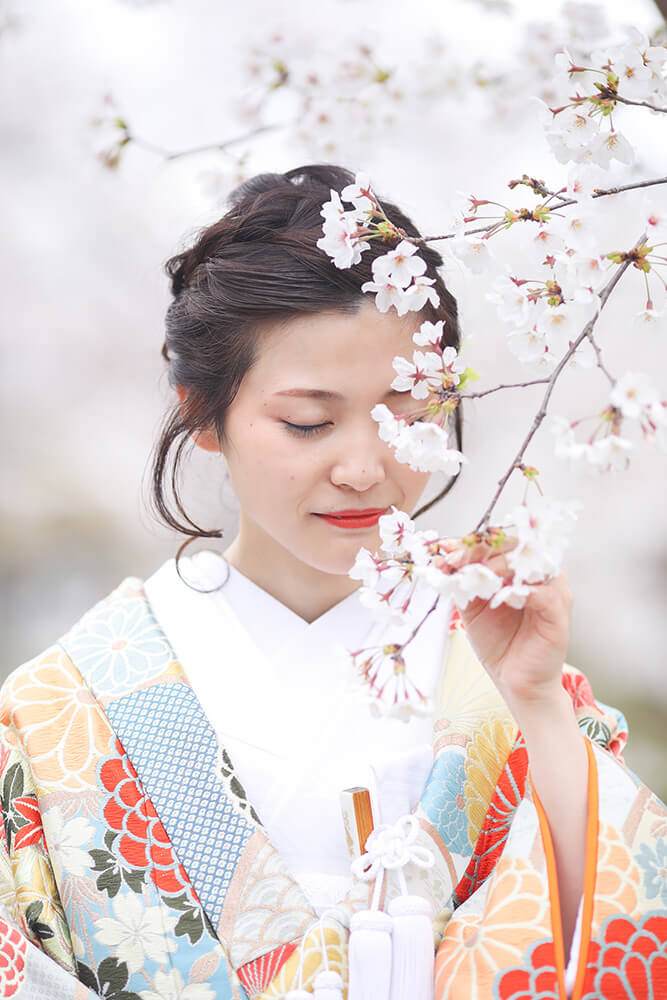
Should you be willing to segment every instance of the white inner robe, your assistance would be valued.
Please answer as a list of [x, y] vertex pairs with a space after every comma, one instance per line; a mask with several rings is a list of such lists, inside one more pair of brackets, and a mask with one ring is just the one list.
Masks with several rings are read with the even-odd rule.
[[[145, 584], [146, 595], [222, 745], [227, 749], [239, 777], [271, 840], [318, 913], [342, 898], [351, 885], [350, 862], [340, 807], [340, 791], [357, 785], [369, 788], [376, 823], [391, 822], [413, 809], [420, 797], [432, 763], [432, 714], [412, 717], [409, 722], [372, 715], [357, 679], [357, 672], [344, 652], [407, 639], [412, 626], [379, 622], [354, 592], [309, 624], [211, 551], [180, 560], [181, 574], [198, 589], [218, 588], [229, 571], [228, 579], [220, 589], [204, 595], [181, 581], [171, 558]], [[433, 700], [444, 660], [451, 603], [443, 598], [405, 651], [407, 673], [423, 693]], [[421, 614], [432, 604], [433, 594], [423, 595]]]

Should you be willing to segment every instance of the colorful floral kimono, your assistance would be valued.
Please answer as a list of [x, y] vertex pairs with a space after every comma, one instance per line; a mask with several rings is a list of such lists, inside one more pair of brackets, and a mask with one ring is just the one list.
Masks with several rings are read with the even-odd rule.
[[[0, 993], [3, 997], [204, 1000], [276, 1000], [296, 986], [300, 961], [306, 988], [326, 963], [347, 981], [347, 946], [351, 914], [367, 907], [372, 886], [360, 881], [320, 921], [268, 838], [225, 753], [219, 754], [214, 733], [146, 598], [140, 580], [130, 579], [93, 608], [61, 641], [11, 674], [2, 691], [0, 890]], [[474, 655], [459, 622], [453, 620], [436, 708], [433, 767], [416, 810], [422, 842], [437, 858], [433, 868], [406, 870], [410, 891], [427, 897], [434, 907], [435, 1000], [565, 1000], [565, 963], [553, 849], [545, 815], [531, 785], [525, 746], [501, 697]], [[562, 676], [588, 744], [589, 806], [579, 960], [572, 998], [660, 999], [667, 996], [667, 813], [663, 804], [621, 763], [626, 724], [619, 714], [594, 701], [585, 676], [567, 665]], [[400, 891], [388, 872], [385, 890], [388, 899]]]

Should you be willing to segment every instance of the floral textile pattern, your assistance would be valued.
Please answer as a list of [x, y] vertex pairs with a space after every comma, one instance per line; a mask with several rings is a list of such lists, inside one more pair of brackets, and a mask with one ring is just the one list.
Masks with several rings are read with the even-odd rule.
[[10, 926], [0, 917], [0, 996], [8, 998], [14, 997], [18, 992], [25, 977], [25, 969], [27, 942], [16, 929]]
[[593, 941], [589, 948], [587, 968], [581, 1000], [597, 1000], [601, 997], [612, 997], [617, 1000], [656, 1000], [667, 995], [667, 915], [663, 911], [645, 914], [639, 921], [633, 921], [629, 917], [617, 915], [608, 919], [602, 929], [599, 940]]
[[29, 757], [38, 788], [47, 790], [53, 787], [79, 792], [95, 788], [95, 775], [97, 760], [108, 752], [112, 731], [93, 696], [81, 683], [81, 678], [67, 656], [59, 646], [54, 646], [10, 675], [3, 690], [0, 718], [7, 726], [8, 738], [17, 737]]
[[515, 813], [524, 796], [528, 770], [528, 758], [525, 745], [521, 739], [513, 749], [501, 774], [485, 817], [467, 869], [454, 891], [454, 902], [458, 905], [470, 896], [486, 879], [494, 869], [506, 843]]
[[545, 877], [536, 871], [529, 862], [519, 858], [508, 859], [501, 857], [488, 887], [488, 895], [482, 912], [458, 917], [455, 913], [446, 930], [436, 957], [436, 996], [447, 997], [447, 985], [459, 977], [466, 982], [471, 1000], [480, 1000], [489, 996], [491, 985], [498, 973], [509, 966], [518, 965], [529, 942], [538, 934], [545, 939], [549, 933], [548, 902], [549, 898]]
[[102, 684], [110, 696], [117, 696], [131, 691], [137, 684], [162, 672], [169, 650], [167, 640], [154, 618], [147, 610], [145, 601], [140, 597], [119, 597], [115, 600], [95, 606], [62, 641], [64, 648], [94, 690]]
[[103, 809], [103, 814], [110, 830], [121, 835], [117, 847], [121, 857], [131, 868], [145, 869], [150, 867], [150, 875], [157, 888], [166, 893], [175, 894], [186, 890], [190, 893], [194, 893], [184, 868], [175, 857], [171, 843], [152, 803], [141, 786], [136, 773], [121, 743], [117, 739], [115, 747], [117, 754], [104, 760], [99, 769], [99, 780], [109, 794]]
[[421, 803], [421, 808], [439, 834], [450, 852], [466, 855], [470, 848], [467, 833], [467, 823], [463, 788], [465, 777], [465, 762], [463, 753], [453, 748], [448, 748], [439, 755], [432, 768]]
[[531, 948], [522, 966], [509, 969], [499, 975], [494, 985], [493, 994], [494, 1000], [525, 1000], [538, 997], [542, 1000], [560, 1000], [560, 996], [553, 942], [549, 940], [536, 942]]
[[667, 843], [664, 837], [659, 837], [655, 844], [655, 850], [645, 843], [641, 845], [637, 860], [643, 872], [646, 895], [648, 899], [656, 899], [663, 907], [667, 908]]

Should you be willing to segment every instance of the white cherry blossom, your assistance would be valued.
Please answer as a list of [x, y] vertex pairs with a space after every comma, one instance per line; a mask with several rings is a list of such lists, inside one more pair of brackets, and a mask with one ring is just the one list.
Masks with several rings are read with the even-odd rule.
[[155, 972], [154, 980], [155, 990], [139, 990], [140, 1000], [215, 1000], [215, 991], [211, 986], [205, 983], [185, 983], [181, 973], [178, 969], [172, 967], [165, 972], [159, 970]]
[[529, 507], [523, 504], [513, 510], [503, 519], [502, 524], [513, 528], [511, 533], [517, 537], [517, 546], [506, 554], [508, 564], [514, 571], [514, 583], [539, 583], [560, 572], [563, 553], [569, 542], [566, 534], [571, 528], [581, 504], [576, 501], [564, 503], [540, 495]]
[[465, 608], [470, 602], [476, 598], [488, 599], [498, 591], [502, 585], [502, 580], [496, 573], [480, 563], [469, 563], [462, 567], [449, 577], [450, 586], [449, 591], [459, 608]]
[[655, 402], [659, 401], [658, 393], [651, 384], [646, 374], [628, 371], [617, 380], [610, 393], [609, 399], [612, 405], [621, 411], [624, 417], [639, 419], [642, 415], [643, 410]]
[[629, 44], [622, 47], [613, 58], [614, 70], [619, 78], [618, 93], [622, 96], [632, 100], [643, 100], [651, 96], [653, 89], [651, 69], [645, 65], [641, 53], [636, 46]]
[[378, 524], [381, 538], [381, 547], [387, 555], [404, 555], [408, 550], [406, 544], [407, 540], [416, 534], [417, 530], [414, 523], [408, 514], [392, 505], [390, 514], [386, 514], [380, 517]]
[[663, 332], [667, 331], [667, 309], [657, 309], [647, 306], [642, 311], [635, 315], [633, 322], [633, 331], [642, 331], [646, 330]]
[[522, 324], [529, 321], [530, 315], [534, 312], [535, 306], [529, 297], [530, 283], [526, 282], [518, 283], [510, 274], [505, 274], [495, 279], [485, 297], [497, 306], [497, 313], [502, 320], [516, 324]]
[[398, 419], [392, 411], [384, 404], [377, 404], [370, 412], [371, 417], [379, 424], [378, 433], [381, 439], [391, 444], [397, 439], [401, 430], [404, 425], [404, 421]]
[[384, 313], [388, 311], [392, 306], [397, 309], [398, 315], [403, 315], [407, 310], [403, 307], [404, 297], [404, 292], [399, 286], [394, 284], [391, 281], [387, 280], [383, 282], [368, 281], [361, 285], [361, 291], [365, 293], [375, 293], [375, 304], [378, 310]]
[[443, 356], [433, 351], [428, 352], [414, 351], [412, 363], [405, 358], [398, 356], [393, 359], [393, 366], [398, 375], [391, 383], [391, 387], [399, 391], [409, 391], [415, 399], [426, 399], [433, 390], [442, 387], [443, 381]]
[[592, 464], [606, 471], [626, 468], [629, 463], [628, 453], [634, 448], [631, 441], [616, 434], [612, 433], [593, 442], [591, 449], [587, 456]]
[[347, 574], [351, 579], [360, 580], [365, 587], [372, 588], [377, 584], [380, 576], [376, 558], [372, 555], [368, 549], [362, 547], [357, 554], [353, 565]]
[[428, 300], [435, 307], [439, 306], [440, 300], [435, 288], [429, 287], [435, 284], [435, 279], [422, 276], [418, 276], [413, 280], [412, 284], [402, 293], [400, 305], [396, 308], [399, 316], [405, 315], [409, 311], [420, 311]]
[[360, 212], [372, 212], [374, 208], [370, 178], [368, 174], [364, 172], [360, 172], [356, 174], [354, 184], [348, 185], [341, 191], [340, 196], [342, 200], [354, 204], [356, 210]]
[[402, 240], [395, 249], [373, 260], [372, 270], [374, 282], [381, 284], [388, 281], [402, 289], [406, 289], [416, 277], [424, 274], [427, 266], [425, 261], [418, 255], [418, 247], [406, 240]]
[[601, 132], [591, 145], [591, 153], [595, 163], [608, 168], [613, 158], [625, 164], [632, 164], [634, 160], [634, 151], [628, 140], [617, 131]]
[[658, 203], [657, 199], [652, 201], [647, 198], [642, 207], [642, 214], [647, 235], [648, 242], [650, 246], [667, 243], [667, 205], [664, 206]]
[[449, 441], [447, 431], [435, 423], [422, 421], [403, 426], [394, 444], [397, 461], [408, 464], [413, 470], [428, 472], [442, 471], [450, 475], [458, 474], [461, 464], [467, 463], [468, 458], [459, 451], [448, 447]]
[[508, 347], [517, 359], [523, 363], [529, 363], [546, 358], [547, 344], [546, 336], [533, 325], [533, 327], [512, 331], [508, 336]]
[[435, 323], [428, 321], [424, 321], [421, 325], [418, 331], [413, 334], [413, 341], [417, 346], [426, 347], [433, 349], [439, 349], [442, 340], [444, 335], [444, 321], [440, 320]]
[[591, 146], [599, 133], [599, 127], [596, 121], [582, 107], [576, 108], [568, 107], [557, 115], [546, 130], [546, 137], [554, 155], [561, 164], [571, 161], [581, 162], [592, 161]]
[[469, 270], [474, 274], [481, 274], [488, 270], [494, 261], [494, 256], [490, 248], [489, 241], [461, 236], [455, 236], [449, 243], [448, 250], [455, 257]]
[[111, 950], [113, 956], [126, 963], [130, 974], [139, 971], [147, 958], [159, 964], [167, 964], [168, 953], [176, 950], [176, 940], [173, 934], [178, 918], [161, 905], [147, 906], [142, 897], [132, 892], [124, 892], [116, 896], [110, 903], [115, 917], [99, 917], [96, 922], [95, 940]]
[[587, 201], [592, 199], [595, 189], [601, 187], [603, 174], [601, 168], [594, 164], [580, 163], [575, 163], [568, 168], [567, 183], [563, 197]]
[[554, 415], [549, 428], [555, 437], [555, 456], [564, 458], [577, 459], [587, 456], [591, 449], [591, 445], [586, 443], [577, 441], [575, 435], [574, 429], [569, 421], [565, 418], [559, 415]]
[[517, 582], [512, 583], [501, 587], [491, 598], [489, 607], [496, 608], [504, 604], [516, 609], [520, 609], [524, 607], [527, 600], [534, 588], [526, 584]]
[[333, 216], [325, 221], [323, 228], [324, 235], [316, 243], [317, 247], [322, 250], [330, 256], [334, 265], [340, 269], [346, 269], [360, 262], [363, 250], [371, 248], [368, 242], [356, 239], [357, 222], [346, 215], [338, 219]]
[[91, 860], [87, 850], [93, 843], [94, 829], [85, 817], [77, 817], [65, 821], [60, 807], [55, 806], [43, 813], [42, 817], [45, 835], [53, 861], [56, 879], [59, 884], [64, 876], [83, 877], [90, 872]]

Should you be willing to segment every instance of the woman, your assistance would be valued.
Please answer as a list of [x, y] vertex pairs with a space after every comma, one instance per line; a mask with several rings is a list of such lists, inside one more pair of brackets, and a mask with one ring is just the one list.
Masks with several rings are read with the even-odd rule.
[[[357, 695], [355, 669], [340, 652], [404, 642], [411, 625], [379, 622], [355, 593], [359, 583], [348, 575], [359, 548], [378, 549], [382, 514], [417, 509], [430, 477], [396, 460], [369, 413], [376, 403], [416, 418], [415, 399], [390, 389], [395, 355], [406, 355], [419, 322], [444, 320], [444, 345], [459, 346], [455, 304], [436, 269], [443, 262], [431, 247], [422, 251], [441, 304], [404, 317], [379, 311], [360, 291], [381, 248], [374, 247], [351, 269], [337, 270], [319, 248], [321, 203], [354, 179], [338, 166], [313, 166], [255, 177], [232, 193], [230, 211], [167, 265], [173, 292], [163, 351], [176, 399], [154, 453], [154, 503], [163, 520], [190, 539], [220, 537], [193, 522], [179, 495], [181, 461], [189, 444], [223, 455], [240, 508], [239, 532], [223, 550], [170, 560], [145, 582], [129, 577], [55, 645], [11, 674], [2, 691], [2, 799], [6, 840], [2, 848], [0, 978], [6, 995], [201, 1000], [232, 997], [339, 996], [354, 949], [352, 995], [472, 998], [658, 996], [665, 972], [664, 806], [623, 767], [624, 719], [593, 700], [584, 676], [565, 664], [571, 597], [564, 575], [538, 586], [523, 610], [473, 601], [458, 615], [442, 600], [405, 651], [409, 674], [435, 705], [432, 715], [376, 718]], [[374, 960], [349, 930], [367, 908], [388, 910], [406, 892], [428, 910], [426, 954], [400, 953], [397, 915]], [[414, 859], [395, 870], [378, 869], [377, 837], [345, 837], [339, 794], [352, 786], [368, 789], [375, 823], [404, 831]], [[505, 558], [480, 546], [458, 553], [458, 561], [480, 560], [505, 577]], [[388, 216], [410, 236], [419, 233], [397, 206], [384, 202]], [[410, 988], [397, 987], [402, 960], [417, 962]], [[433, 598], [422, 595], [415, 612], [423, 617]]]

